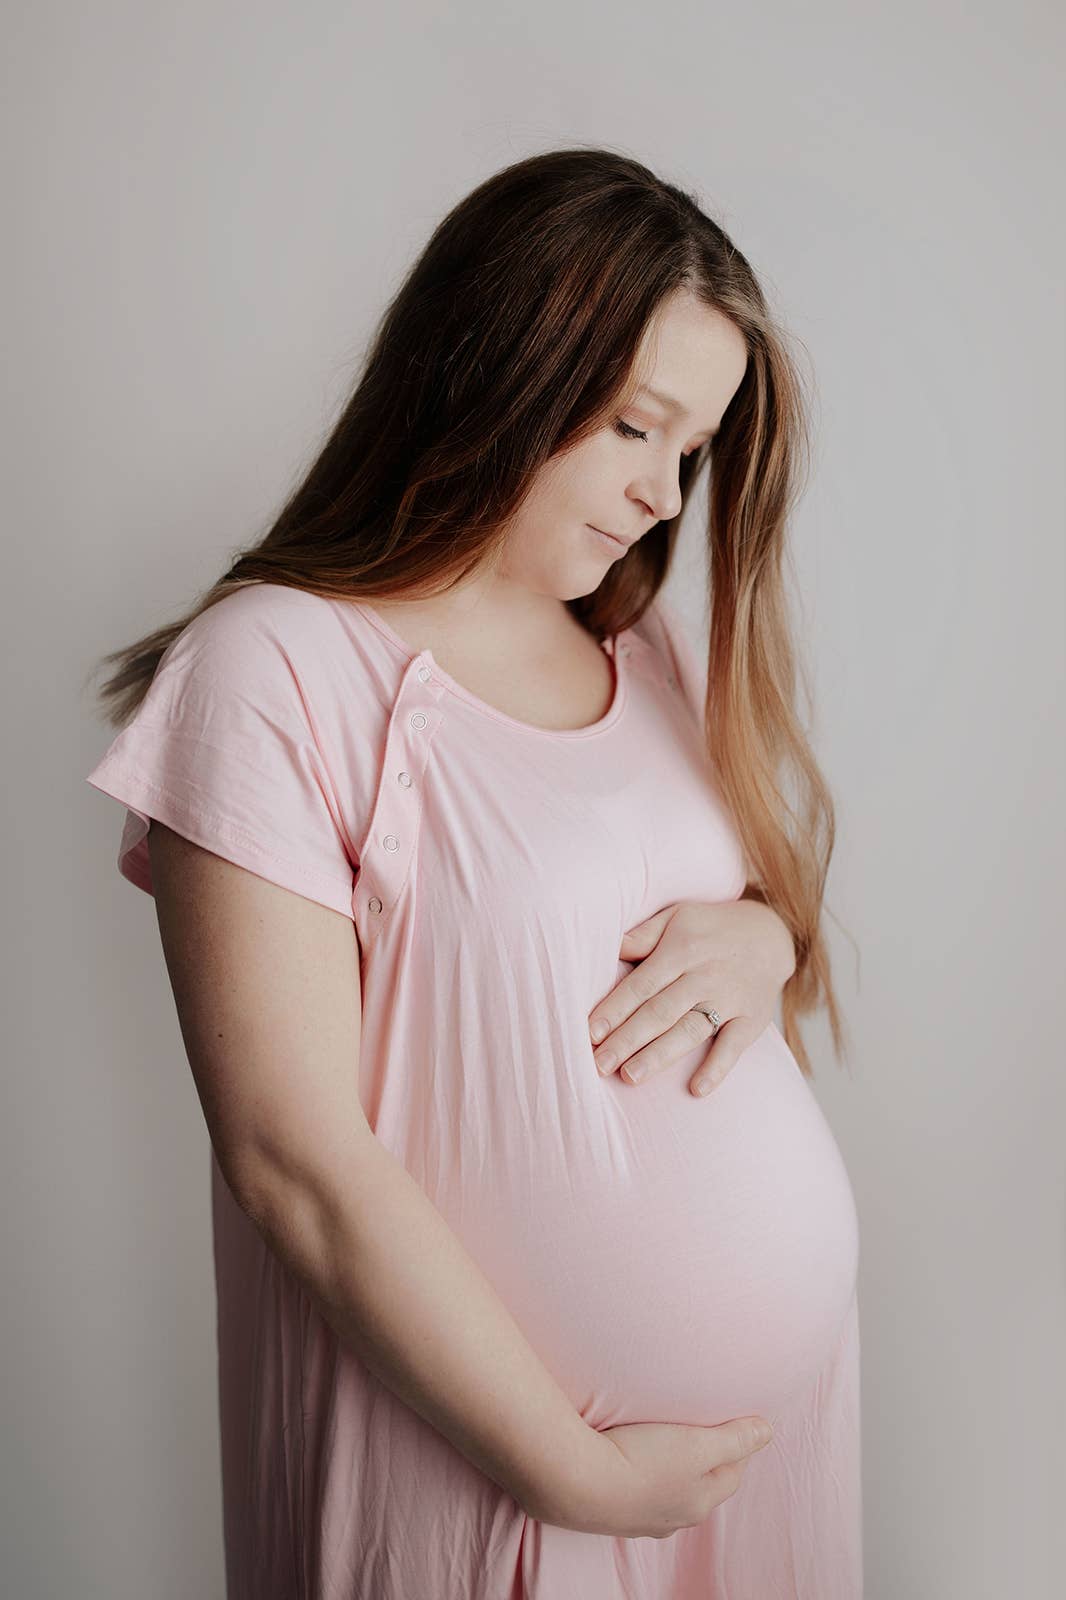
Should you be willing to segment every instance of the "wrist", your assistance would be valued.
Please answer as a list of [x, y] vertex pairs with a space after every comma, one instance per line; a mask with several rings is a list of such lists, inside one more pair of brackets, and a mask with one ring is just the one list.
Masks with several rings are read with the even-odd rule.
[[745, 902], [758, 906], [771, 933], [776, 947], [774, 964], [782, 988], [796, 971], [796, 949], [791, 931], [782, 917], [768, 902], [760, 889], [750, 883], [741, 898]]
[[781, 957], [780, 981], [782, 988], [794, 974], [797, 964], [795, 943], [790, 929], [778, 913], [773, 912], [780, 933]]
[[611, 1499], [612, 1469], [624, 1465], [620, 1453], [603, 1434], [579, 1418], [580, 1426], [556, 1456], [550, 1482], [543, 1485], [535, 1506], [526, 1506], [526, 1511], [537, 1520], [574, 1531], [587, 1532], [596, 1530], [601, 1519], [604, 1502]]

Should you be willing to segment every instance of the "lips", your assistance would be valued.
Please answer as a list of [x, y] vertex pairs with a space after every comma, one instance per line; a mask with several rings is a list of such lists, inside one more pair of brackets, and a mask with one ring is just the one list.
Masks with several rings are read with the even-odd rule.
[[608, 530], [603, 530], [595, 527], [595, 531], [602, 533], [607, 537], [613, 539], [619, 544], [627, 548], [636, 540], [626, 540]]

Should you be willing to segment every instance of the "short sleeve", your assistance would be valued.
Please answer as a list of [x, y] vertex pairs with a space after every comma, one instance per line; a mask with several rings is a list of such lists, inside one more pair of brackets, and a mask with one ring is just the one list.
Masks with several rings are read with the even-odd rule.
[[331, 779], [329, 753], [324, 748], [298, 659], [285, 636], [285, 611], [274, 613], [241, 601], [248, 590], [228, 596], [194, 618], [165, 652], [143, 702], [87, 777], [88, 783], [127, 807], [117, 863], [121, 875], [149, 894], [153, 893], [147, 840], [152, 817], [206, 849], [273, 882], [353, 918], [352, 898], [358, 862]]

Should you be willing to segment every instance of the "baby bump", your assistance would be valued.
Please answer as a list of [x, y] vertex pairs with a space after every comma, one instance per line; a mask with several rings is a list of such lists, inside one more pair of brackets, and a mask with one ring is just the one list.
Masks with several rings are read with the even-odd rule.
[[535, 1349], [589, 1424], [600, 1429], [625, 1422], [660, 1421], [708, 1425], [748, 1412], [768, 1415], [813, 1380], [831, 1349], [851, 1300], [858, 1264], [858, 1224], [851, 1187], [837, 1144], [816, 1100], [777, 1027], [771, 1024], [706, 1100], [693, 1097], [687, 1084], [707, 1049], [704, 1045], [638, 1087], [613, 1076], [582, 1075], [575, 1094], [521, 1125], [522, 1138], [502, 1138], [494, 1161], [482, 1149], [466, 1166], [461, 1195], [435, 1197]]

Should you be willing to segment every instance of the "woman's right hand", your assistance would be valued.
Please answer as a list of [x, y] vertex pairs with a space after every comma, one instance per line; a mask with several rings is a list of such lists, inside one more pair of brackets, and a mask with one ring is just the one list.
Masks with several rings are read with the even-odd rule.
[[772, 1439], [771, 1426], [760, 1417], [751, 1416], [708, 1427], [651, 1423], [628, 1424], [591, 1432], [603, 1445], [589, 1453], [588, 1469], [577, 1497], [544, 1520], [578, 1531], [626, 1537], [666, 1538], [682, 1528], [696, 1525], [738, 1489], [748, 1458]]

